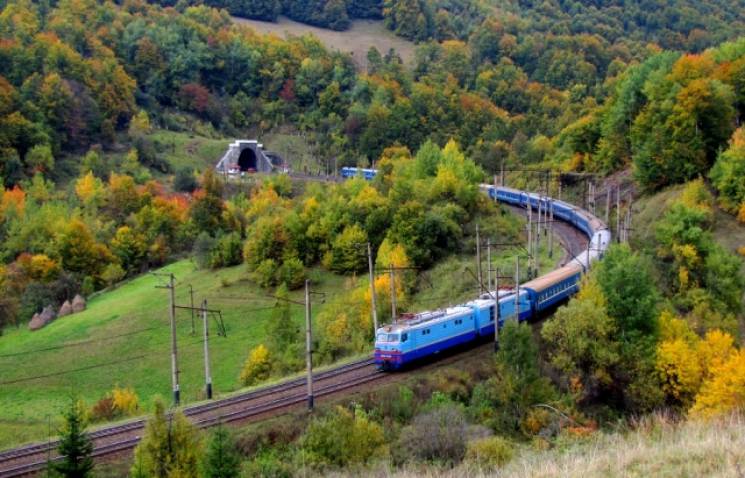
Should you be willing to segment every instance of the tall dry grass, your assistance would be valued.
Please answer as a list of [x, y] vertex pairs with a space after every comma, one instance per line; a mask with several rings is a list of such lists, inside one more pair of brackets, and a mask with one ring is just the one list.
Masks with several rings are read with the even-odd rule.
[[505, 478], [522, 477], [546, 478], [551, 477], [613, 478], [618, 477], [710, 477], [745, 478], [745, 416], [735, 415], [712, 421], [689, 421], [678, 423], [661, 414], [645, 418], [633, 424], [633, 430], [624, 432], [597, 433], [591, 438], [543, 451], [536, 450], [530, 447], [521, 447], [513, 460], [501, 469], [487, 472], [464, 464], [454, 469], [446, 470], [425, 466], [411, 466], [403, 470], [395, 470], [384, 466], [356, 476], [403, 478], [422, 477], [428, 478], [493, 477]]

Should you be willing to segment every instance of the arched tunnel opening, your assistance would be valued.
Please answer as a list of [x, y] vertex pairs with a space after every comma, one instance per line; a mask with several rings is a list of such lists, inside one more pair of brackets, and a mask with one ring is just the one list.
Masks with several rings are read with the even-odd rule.
[[250, 148], [245, 148], [240, 154], [238, 161], [238, 165], [241, 171], [250, 171], [248, 170], [257, 171], [257, 157], [255, 152]]

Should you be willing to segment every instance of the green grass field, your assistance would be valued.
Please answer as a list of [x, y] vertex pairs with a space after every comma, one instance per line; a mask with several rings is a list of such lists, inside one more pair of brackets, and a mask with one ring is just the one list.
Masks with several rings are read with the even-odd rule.
[[165, 149], [162, 153], [164, 159], [170, 163], [174, 170], [188, 168], [202, 171], [207, 167], [214, 166], [227, 150], [229, 143], [234, 140], [229, 138], [221, 139], [209, 138], [182, 132], [177, 132], [162, 130], [157, 130], [148, 136], [163, 145]]
[[[167, 290], [155, 288], [161, 281], [152, 275], [143, 275], [114, 290], [92, 299], [86, 311], [60, 319], [40, 331], [31, 332], [24, 328], [6, 330], [0, 342], [0, 448], [46, 436], [48, 415], [56, 423], [58, 415], [72, 396], [78, 396], [91, 405], [116, 385], [133, 387], [147, 410], [155, 394], [170, 399], [171, 389]], [[261, 342], [274, 302], [245, 278], [245, 265], [215, 271], [197, 270], [191, 262], [184, 260], [164, 268], [177, 277], [177, 304], [189, 304], [189, 284], [193, 284], [195, 300], [208, 299], [210, 308], [222, 309], [228, 338], [217, 337], [215, 322], [211, 323], [211, 359], [214, 388], [219, 394], [239, 389], [238, 374], [249, 349]], [[182, 400], [187, 403], [201, 399], [204, 379], [201, 335], [191, 336], [191, 314], [187, 311], [178, 311], [178, 336], [181, 376]], [[345, 278], [320, 272], [316, 290], [340, 292], [345, 286]], [[293, 316], [300, 324], [303, 317], [303, 308], [292, 306]], [[96, 365], [100, 367], [55, 375], [62, 372]], [[25, 378], [52, 374], [44, 378], [29, 380]], [[293, 294], [295, 299], [302, 300], [301, 291]], [[197, 320], [197, 331], [201, 330], [201, 322]], [[320, 305], [313, 310], [320, 311]]]
[[382, 21], [366, 20], [354, 20], [348, 30], [341, 32], [316, 27], [293, 21], [285, 17], [280, 17], [277, 22], [266, 22], [234, 17], [236, 23], [250, 27], [259, 33], [268, 34], [273, 34], [283, 37], [288, 35], [301, 36], [307, 34], [311, 34], [315, 36], [329, 49], [350, 53], [356, 65], [363, 70], [367, 68], [367, 51], [374, 46], [384, 55], [392, 48], [399, 54], [406, 65], [412, 65], [414, 58], [415, 44], [396, 35], [385, 27]]

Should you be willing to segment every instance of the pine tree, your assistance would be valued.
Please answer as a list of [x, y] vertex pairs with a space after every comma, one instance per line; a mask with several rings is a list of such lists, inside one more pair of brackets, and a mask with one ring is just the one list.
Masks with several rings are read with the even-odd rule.
[[239, 475], [241, 461], [231, 434], [223, 426], [219, 426], [212, 434], [205, 457], [203, 468], [203, 476], [206, 478], [231, 478]]
[[72, 400], [70, 407], [64, 415], [65, 423], [60, 432], [61, 436], [58, 450], [63, 457], [61, 461], [49, 465], [53, 471], [66, 478], [82, 478], [90, 476], [94, 465], [91, 456], [93, 448], [92, 442], [85, 432], [86, 423], [84, 406], [78, 401]]

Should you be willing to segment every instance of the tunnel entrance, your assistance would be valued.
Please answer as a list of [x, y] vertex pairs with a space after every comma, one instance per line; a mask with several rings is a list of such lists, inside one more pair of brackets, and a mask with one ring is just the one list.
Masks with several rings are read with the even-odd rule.
[[249, 148], [245, 148], [240, 154], [238, 161], [238, 165], [241, 171], [257, 171], [257, 158], [256, 154], [253, 149]]

